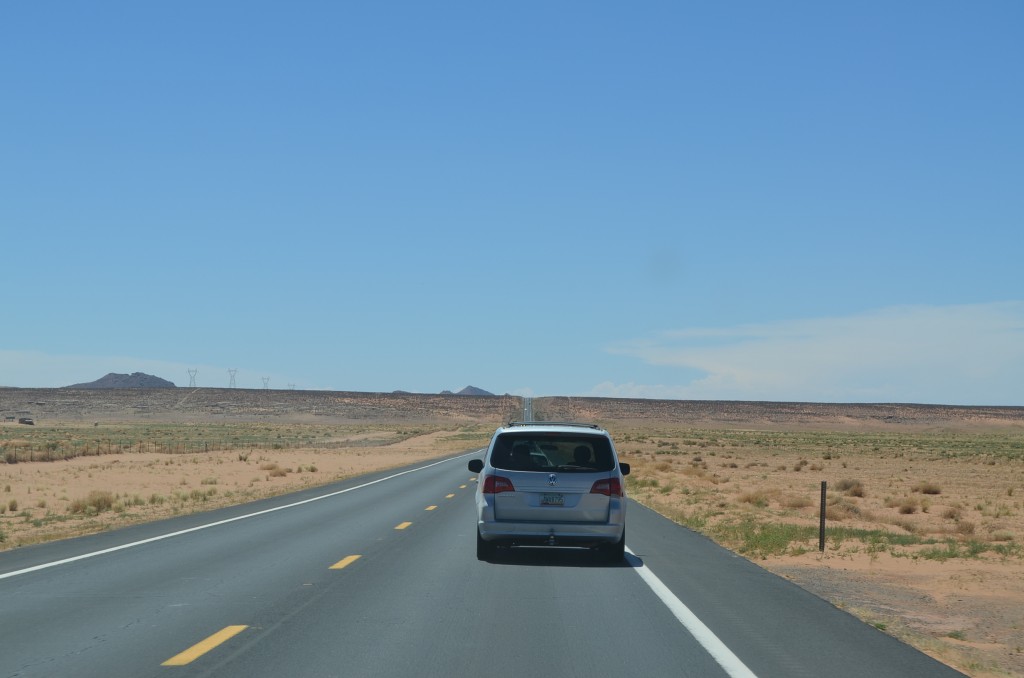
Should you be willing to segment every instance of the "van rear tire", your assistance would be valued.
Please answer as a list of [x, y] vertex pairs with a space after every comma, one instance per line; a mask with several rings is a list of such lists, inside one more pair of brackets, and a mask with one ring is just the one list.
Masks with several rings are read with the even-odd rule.
[[491, 543], [486, 541], [482, 538], [478, 527], [476, 546], [476, 555], [478, 560], [485, 561], [489, 561], [494, 558], [496, 546]]
[[614, 564], [622, 562], [625, 557], [625, 530], [624, 528], [621, 538], [615, 543], [599, 546], [597, 550], [601, 559], [605, 562]]

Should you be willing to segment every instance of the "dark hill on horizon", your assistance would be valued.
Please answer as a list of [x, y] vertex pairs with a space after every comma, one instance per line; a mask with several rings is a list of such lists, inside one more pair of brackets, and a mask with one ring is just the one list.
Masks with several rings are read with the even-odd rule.
[[455, 394], [450, 391], [442, 391], [441, 394], [446, 395], [473, 396], [494, 396], [495, 394], [471, 385], [469, 385]]
[[176, 388], [176, 384], [158, 377], [140, 372], [129, 374], [109, 373], [103, 377], [92, 382], [75, 384], [63, 388], [74, 389], [123, 389]]
[[480, 388], [469, 385], [455, 394], [457, 395], [484, 396], [491, 396], [496, 395], [490, 392]]

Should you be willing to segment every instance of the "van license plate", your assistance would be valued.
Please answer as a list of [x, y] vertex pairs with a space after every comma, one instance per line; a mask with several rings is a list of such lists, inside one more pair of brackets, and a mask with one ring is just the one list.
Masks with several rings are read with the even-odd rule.
[[547, 506], [564, 506], [564, 495], [560, 494], [543, 494], [541, 504]]

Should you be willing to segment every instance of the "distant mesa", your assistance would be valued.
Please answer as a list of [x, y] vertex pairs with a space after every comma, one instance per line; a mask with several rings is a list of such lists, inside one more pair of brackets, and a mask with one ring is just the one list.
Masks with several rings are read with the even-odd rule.
[[176, 388], [176, 384], [152, 375], [139, 372], [124, 374], [111, 373], [93, 382], [75, 384], [64, 388], [79, 389], [139, 389], [162, 388]]

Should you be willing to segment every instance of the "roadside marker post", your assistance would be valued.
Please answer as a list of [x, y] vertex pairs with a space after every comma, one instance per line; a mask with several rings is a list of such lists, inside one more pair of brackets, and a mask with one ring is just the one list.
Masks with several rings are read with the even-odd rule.
[[819, 539], [819, 551], [824, 553], [825, 547], [826, 508], [827, 481], [821, 481], [820, 510]]

